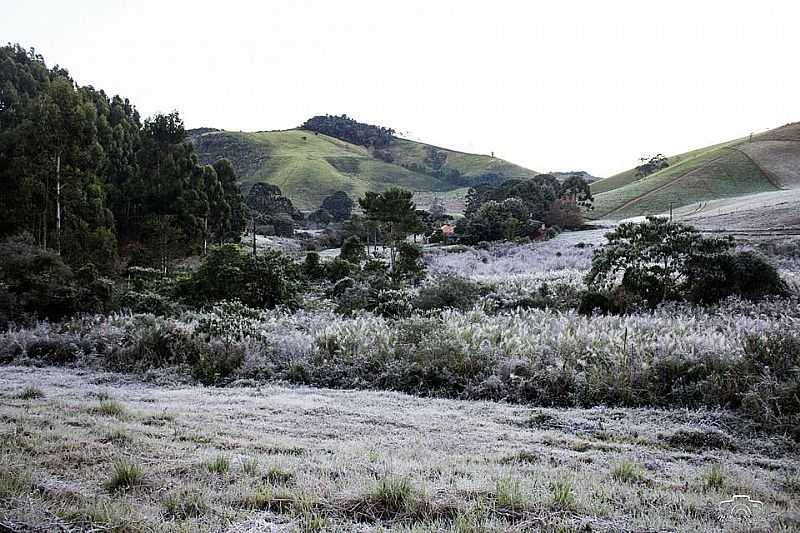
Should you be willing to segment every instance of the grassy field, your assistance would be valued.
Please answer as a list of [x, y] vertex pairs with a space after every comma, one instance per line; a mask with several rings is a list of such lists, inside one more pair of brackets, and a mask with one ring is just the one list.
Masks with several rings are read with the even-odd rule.
[[[326, 196], [341, 189], [356, 198], [369, 190], [380, 191], [395, 185], [417, 192], [441, 192], [455, 189], [459, 187], [423, 173], [405, 169], [402, 164], [420, 164], [426, 155], [425, 144], [398, 138], [390, 148], [396, 161], [388, 163], [372, 157], [365, 147], [355, 145], [324, 135], [302, 130], [289, 130], [251, 133], [214, 131], [191, 134], [201, 161], [212, 162], [224, 156], [231, 160], [245, 184], [262, 181], [277, 185], [299, 208], [316, 209]], [[464, 176], [472, 177], [491, 172], [510, 177], [534, 176], [535, 172], [489, 156], [463, 153], [440, 149], [448, 154], [446, 167], [458, 169]]]
[[[39, 524], [45, 531], [226, 531], [230, 532], [355, 531], [453, 532], [570, 531], [644, 532], [649, 531], [796, 531], [800, 488], [798, 446], [787, 439], [750, 433], [738, 418], [721, 411], [674, 411], [635, 409], [534, 409], [495, 403], [427, 399], [392, 393], [241, 385], [222, 389], [141, 382], [126, 375], [47, 368], [4, 367], [0, 377], [0, 530], [27, 531], [25, 524]], [[764, 503], [743, 522], [732, 517], [723, 503], [734, 494], [745, 494]]]
[[591, 217], [617, 219], [667, 212], [671, 203], [676, 207], [713, 200], [799, 187], [800, 180], [800, 124], [791, 124], [752, 137], [743, 138], [669, 157], [670, 167], [644, 178], [639, 178], [634, 168], [594, 183], [591, 187], [595, 197], [595, 209]]

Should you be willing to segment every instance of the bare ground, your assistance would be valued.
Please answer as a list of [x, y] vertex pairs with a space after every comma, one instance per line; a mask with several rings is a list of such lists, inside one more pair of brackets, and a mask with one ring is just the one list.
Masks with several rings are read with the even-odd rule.
[[[356, 392], [263, 385], [222, 388], [154, 385], [126, 375], [51, 368], [0, 367], [0, 531], [420, 531], [797, 531], [800, 506], [800, 446], [786, 437], [752, 434], [740, 419], [727, 412], [636, 409], [537, 409], [497, 403], [426, 399], [388, 392]], [[735, 494], [746, 494], [764, 505], [751, 504], [754, 514], [735, 520], [722, 503]], [[116, 463], [140, 466], [142, 475], [112, 481]]]

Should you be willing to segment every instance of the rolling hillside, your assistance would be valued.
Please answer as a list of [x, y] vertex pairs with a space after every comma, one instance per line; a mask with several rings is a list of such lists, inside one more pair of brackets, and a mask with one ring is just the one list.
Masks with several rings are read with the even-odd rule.
[[669, 158], [670, 166], [644, 178], [638, 178], [635, 168], [593, 183], [591, 187], [595, 197], [595, 207], [592, 218], [618, 219], [667, 212], [670, 206], [679, 207], [699, 202], [800, 187], [800, 123], [794, 123], [748, 138], [738, 139], [674, 156]]
[[415, 169], [425, 169], [424, 161], [430, 145], [399, 138], [394, 139], [388, 149], [393, 159], [391, 163], [372, 156], [367, 148], [324, 135], [300, 129], [281, 131], [243, 133], [201, 128], [188, 132], [202, 163], [212, 163], [221, 158], [230, 159], [245, 186], [257, 182], [267, 182], [278, 186], [300, 209], [316, 209], [326, 196], [341, 189], [356, 198], [368, 190], [379, 191], [396, 185], [417, 192], [444, 192], [462, 188], [491, 174], [505, 178], [535, 176], [536, 172], [490, 156], [471, 154], [433, 147], [447, 156], [443, 168], [459, 170], [461, 182], [435, 177]]

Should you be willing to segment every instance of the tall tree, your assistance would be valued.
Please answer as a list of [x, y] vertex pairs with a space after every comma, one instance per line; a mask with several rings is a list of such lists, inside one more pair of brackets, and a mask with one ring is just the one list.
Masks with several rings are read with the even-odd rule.
[[363, 209], [368, 220], [372, 220], [378, 223], [382, 233], [390, 248], [390, 265], [394, 271], [397, 247], [416, 228], [420, 226], [415, 206], [412, 200], [412, 192], [398, 188], [391, 188], [381, 193], [367, 192], [364, 197], [359, 199], [359, 204]]

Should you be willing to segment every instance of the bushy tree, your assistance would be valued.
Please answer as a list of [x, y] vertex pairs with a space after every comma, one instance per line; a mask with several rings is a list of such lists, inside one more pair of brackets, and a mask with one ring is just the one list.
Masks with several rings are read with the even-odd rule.
[[663, 169], [669, 167], [669, 160], [661, 153], [651, 157], [644, 157], [640, 158], [640, 165], [636, 166], [636, 175], [639, 177], [645, 177]]
[[366, 258], [366, 252], [364, 244], [358, 236], [351, 236], [344, 240], [341, 248], [340, 257], [349, 262], [354, 264], [358, 264]]
[[423, 260], [423, 250], [419, 245], [408, 242], [403, 242], [399, 244], [396, 264], [392, 275], [397, 279], [413, 283], [417, 283], [424, 278], [425, 270], [425, 264]]
[[333, 194], [325, 198], [319, 208], [328, 212], [331, 216], [333, 221], [340, 222], [349, 219], [351, 216], [354, 203], [352, 199], [343, 191], [338, 191]]
[[523, 202], [517, 198], [509, 198], [500, 202], [491, 200], [481, 205], [479, 209], [471, 216], [464, 219], [459, 225], [459, 232], [465, 242], [494, 241], [505, 239], [509, 240], [529, 234], [537, 228], [532, 227], [530, 216]]
[[[734, 244], [732, 239], [705, 238], [692, 226], [656, 217], [648, 217], [644, 223], [624, 223], [607, 235], [608, 243], [594, 251], [591, 270], [585, 279], [590, 288], [609, 291], [620, 285], [627, 293], [642, 298], [652, 306], [665, 300], [689, 298], [705, 302], [716, 301], [723, 297], [733, 294], [749, 297], [778, 292], [781, 283], [773, 268], [751, 254], [731, 254]], [[763, 284], [757, 280], [763, 271]]]
[[359, 203], [364, 211], [367, 218], [379, 224], [383, 237], [387, 240], [390, 247], [390, 267], [394, 270], [397, 247], [409, 234], [417, 230], [420, 226], [418, 216], [412, 198], [412, 192], [398, 188], [391, 188], [381, 193], [367, 192], [364, 197], [359, 199]]
[[200, 267], [186, 280], [181, 282], [177, 290], [179, 295], [191, 304], [200, 305], [222, 300], [237, 299], [247, 306], [258, 308], [269, 308], [281, 305], [294, 306], [298, 295], [302, 287], [302, 273], [300, 268], [292, 259], [278, 251], [270, 250], [255, 257], [242, 251], [237, 245], [227, 244], [212, 250]]

